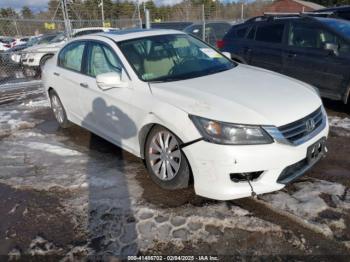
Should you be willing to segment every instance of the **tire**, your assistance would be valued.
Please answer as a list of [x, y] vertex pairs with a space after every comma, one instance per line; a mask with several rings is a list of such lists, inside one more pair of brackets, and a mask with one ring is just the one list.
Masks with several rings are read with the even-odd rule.
[[22, 69], [23, 75], [27, 78], [35, 78], [37, 74], [37, 73], [36, 69], [28, 67], [29, 66], [23, 66]]
[[178, 137], [167, 129], [160, 126], [155, 126], [148, 135], [145, 147], [145, 159], [146, 167], [151, 178], [154, 182], [162, 188], [171, 190], [184, 188], [188, 187], [190, 179], [190, 167], [187, 159], [179, 147], [182, 142]]
[[67, 115], [62, 103], [59, 97], [56, 92], [52, 90], [52, 91], [49, 92], [50, 101], [52, 110], [57, 121], [62, 128], [67, 128], [71, 125], [67, 117]]

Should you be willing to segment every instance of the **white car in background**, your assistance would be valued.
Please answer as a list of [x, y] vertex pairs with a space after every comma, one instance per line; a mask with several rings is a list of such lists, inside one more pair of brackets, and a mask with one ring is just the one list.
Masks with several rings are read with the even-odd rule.
[[0, 37], [0, 52], [2, 51], [6, 51], [12, 47], [12, 43], [16, 40], [14, 38], [6, 37]]
[[[26, 76], [40, 75], [43, 64], [57, 52], [67, 40], [67, 37], [65, 33], [62, 33], [58, 35], [47, 44], [36, 45], [22, 50], [21, 61], [23, 67], [23, 71]], [[74, 37], [101, 32], [108, 32], [118, 30], [117, 28], [93, 27], [88, 28], [73, 29], [72, 36]]]
[[13, 48], [14, 47], [16, 46], [25, 44], [29, 41], [31, 37], [29, 36], [27, 37], [16, 38], [11, 44]]
[[72, 122], [83, 127], [143, 159], [152, 180], [164, 189], [175, 189], [187, 187], [193, 182], [196, 194], [206, 197], [221, 200], [235, 199], [278, 190], [307, 171], [325, 154], [325, 143], [328, 133], [328, 120], [319, 95], [312, 86], [273, 72], [234, 62], [205, 43], [185, 33], [173, 30], [135, 30], [112, 33], [104, 33], [77, 38], [70, 41], [51, 59], [44, 66], [43, 83], [58, 123], [64, 128]]

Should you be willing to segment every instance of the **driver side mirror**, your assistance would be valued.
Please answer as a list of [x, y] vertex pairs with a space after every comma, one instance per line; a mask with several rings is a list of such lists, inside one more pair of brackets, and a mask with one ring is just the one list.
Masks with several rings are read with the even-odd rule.
[[108, 90], [114, 88], [116, 88], [127, 87], [128, 83], [123, 81], [122, 80], [122, 76], [121, 72], [108, 72], [110, 73], [105, 73], [97, 75], [96, 78], [96, 82], [99, 88], [103, 90]]
[[337, 56], [339, 54], [338, 49], [339, 51], [339, 46], [336, 44], [328, 42], [327, 41], [324, 45], [324, 49], [329, 51], [333, 54]]

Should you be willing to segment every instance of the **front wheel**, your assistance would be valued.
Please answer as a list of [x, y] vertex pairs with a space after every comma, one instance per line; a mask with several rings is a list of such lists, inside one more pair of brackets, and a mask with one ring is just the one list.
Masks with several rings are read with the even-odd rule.
[[190, 178], [190, 168], [187, 160], [180, 148], [181, 141], [178, 137], [168, 130], [160, 126], [156, 126], [151, 131], [146, 141], [145, 156], [146, 167], [153, 181], [161, 187], [165, 189], [179, 189], [188, 187]]
[[50, 91], [49, 95], [52, 109], [55, 117], [57, 121], [62, 128], [66, 128], [70, 126], [70, 123], [67, 117], [66, 112], [62, 104], [60, 99], [55, 91]]

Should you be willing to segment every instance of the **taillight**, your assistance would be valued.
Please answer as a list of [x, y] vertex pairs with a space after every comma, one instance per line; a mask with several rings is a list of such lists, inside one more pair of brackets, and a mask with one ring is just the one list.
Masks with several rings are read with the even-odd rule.
[[225, 41], [223, 40], [217, 40], [216, 43], [217, 48], [220, 49], [224, 48], [225, 44]]

